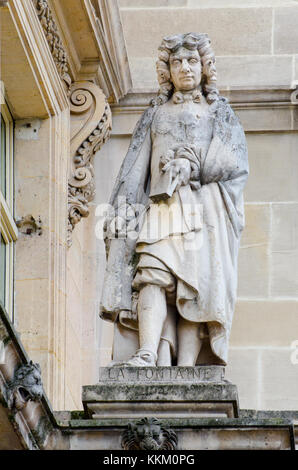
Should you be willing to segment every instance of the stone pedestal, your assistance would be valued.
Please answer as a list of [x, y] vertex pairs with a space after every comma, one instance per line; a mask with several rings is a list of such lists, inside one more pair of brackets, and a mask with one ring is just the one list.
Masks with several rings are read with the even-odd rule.
[[100, 369], [100, 380], [98, 384], [83, 387], [83, 401], [85, 412], [89, 418], [107, 420], [115, 418], [130, 419], [137, 419], [145, 416], [149, 417], [184, 420], [188, 418], [238, 418], [238, 395], [236, 386], [230, 383], [224, 379], [224, 366], [199, 366], [197, 367], [113, 367]]

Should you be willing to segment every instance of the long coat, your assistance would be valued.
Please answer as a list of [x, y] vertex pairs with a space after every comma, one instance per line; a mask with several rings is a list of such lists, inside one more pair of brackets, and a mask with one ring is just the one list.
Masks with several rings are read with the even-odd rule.
[[[203, 207], [202, 232], [204, 242], [202, 248], [197, 252], [199, 270], [194, 281], [187, 282], [196, 293], [195, 304], [193, 295], [189, 296], [189, 290], [186, 283], [177, 284], [177, 308], [180, 314], [190, 320], [207, 322], [212, 352], [225, 364], [227, 360], [228, 343], [232, 321], [237, 290], [237, 261], [240, 238], [244, 225], [243, 190], [248, 174], [248, 166], [246, 142], [243, 130], [237, 118], [225, 98], [220, 97], [218, 101], [210, 106], [216, 107], [212, 139], [200, 173], [201, 183], [199, 198]], [[158, 107], [151, 107], [145, 111], [135, 129], [130, 146], [117, 178], [110, 202], [117, 213], [119, 201], [124, 197], [129, 205], [148, 204], [150, 184], [151, 138], [151, 124]], [[111, 321], [123, 318], [130, 318], [132, 307], [132, 295], [131, 286], [136, 267], [136, 239], [128, 237], [107, 240], [107, 264], [101, 306], [101, 317]]]

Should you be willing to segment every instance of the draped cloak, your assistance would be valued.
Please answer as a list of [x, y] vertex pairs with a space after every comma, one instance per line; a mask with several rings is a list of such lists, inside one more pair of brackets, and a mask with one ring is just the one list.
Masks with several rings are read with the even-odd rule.
[[[200, 162], [200, 189], [191, 190], [189, 185], [179, 190], [180, 201], [192, 199], [200, 208], [200, 219], [191, 230], [195, 235], [191, 242], [195, 245], [193, 250], [184, 250], [183, 245], [185, 241], [182, 236], [182, 247], [177, 249], [177, 244], [162, 239], [151, 243], [144, 236], [144, 223], [141, 218], [134, 228], [138, 233], [138, 238], [134, 237], [107, 239], [107, 262], [100, 313], [103, 320], [118, 321], [128, 327], [137, 328], [137, 320], [132, 312], [132, 285], [138, 259], [137, 253], [146, 253], [163, 262], [177, 280], [176, 306], [180, 315], [188, 320], [198, 322], [207, 322], [211, 350], [222, 364], [227, 362], [228, 342], [231, 328], [237, 289], [237, 261], [240, 238], [244, 225], [243, 191], [248, 175], [247, 147], [243, 130], [240, 123], [225, 98], [220, 97], [218, 101], [210, 105], [210, 114], [213, 118], [211, 136]], [[152, 123], [162, 108], [166, 109], [167, 104], [159, 106], [154, 106], [146, 110], [135, 128], [129, 149], [119, 172], [110, 202], [117, 214], [122, 200], [133, 207], [145, 206], [142, 216], [150, 209], [150, 181], [152, 153]], [[187, 214], [183, 213], [183, 216], [187, 226]]]

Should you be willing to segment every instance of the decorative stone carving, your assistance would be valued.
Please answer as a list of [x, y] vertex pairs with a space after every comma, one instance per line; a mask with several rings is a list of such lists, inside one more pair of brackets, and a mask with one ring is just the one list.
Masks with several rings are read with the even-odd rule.
[[16, 224], [20, 232], [26, 235], [30, 235], [34, 234], [41, 235], [42, 233], [42, 222], [40, 218], [36, 219], [31, 215], [27, 215], [16, 221]]
[[71, 144], [72, 168], [68, 186], [68, 246], [71, 246], [71, 234], [74, 227], [82, 218], [89, 216], [89, 202], [94, 198], [95, 190], [93, 163], [93, 158], [95, 154], [108, 139], [110, 134], [112, 124], [111, 115], [111, 111], [104, 94], [100, 88], [91, 82], [78, 82], [73, 84], [70, 90], [70, 104], [72, 133]]
[[147, 418], [146, 417], [134, 423], [129, 423], [126, 430], [123, 432], [121, 445], [124, 450], [175, 450], [178, 442], [176, 433], [170, 429], [166, 429], [155, 417]]
[[[105, 224], [105, 233], [108, 258], [101, 305], [101, 318], [116, 322], [113, 356], [114, 366], [152, 367], [159, 366], [192, 366], [202, 364], [227, 365], [228, 347], [237, 290], [237, 261], [240, 238], [244, 225], [243, 191], [248, 175], [247, 146], [242, 126], [225, 98], [219, 95], [216, 84], [216, 64], [208, 35], [204, 33], [188, 33], [165, 37], [159, 48], [157, 71], [160, 86], [158, 95], [141, 117], [134, 131], [130, 145], [116, 181], [110, 201], [112, 208]], [[137, 297], [137, 309], [133, 306]]]
[[13, 380], [9, 383], [7, 393], [7, 400], [9, 408], [14, 412], [21, 411], [26, 406], [29, 401], [36, 401], [40, 400], [43, 394], [43, 387], [41, 377], [41, 369], [39, 364], [30, 361], [29, 364], [26, 364], [19, 367], [15, 373]]
[[57, 26], [53, 17], [47, 0], [34, 0], [36, 8], [37, 14], [41, 23], [43, 29], [55, 63], [59, 74], [62, 80], [66, 83], [67, 87], [70, 87], [72, 81], [69, 73], [67, 59], [67, 54], [60, 37]]

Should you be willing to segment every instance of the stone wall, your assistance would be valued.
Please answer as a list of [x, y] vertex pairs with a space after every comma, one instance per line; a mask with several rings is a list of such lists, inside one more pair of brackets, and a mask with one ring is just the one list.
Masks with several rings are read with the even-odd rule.
[[[155, 69], [156, 51], [163, 36], [171, 33], [194, 31], [208, 32], [217, 58], [218, 84], [221, 92], [229, 97], [245, 128], [249, 150], [250, 176], [245, 192], [246, 225], [242, 238], [239, 260], [239, 276], [238, 297], [230, 345], [230, 360], [227, 370], [227, 378], [239, 386], [240, 408], [271, 409], [295, 409], [298, 405], [298, 366], [291, 363], [291, 343], [298, 338], [298, 213], [297, 106], [291, 103], [291, 88], [298, 79], [297, 44], [298, 1], [268, 0], [261, 2], [251, 0], [195, 0], [119, 0], [133, 83], [133, 92], [121, 105], [113, 108], [113, 137], [96, 159], [97, 189], [97, 203], [107, 202], [118, 170], [126, 152], [133, 127], [149, 100], [152, 92], [158, 90]], [[103, 322], [100, 362], [103, 366], [108, 362], [112, 341], [112, 330], [109, 324]], [[103, 243], [98, 241], [101, 281], [104, 263]]]
[[220, 88], [247, 87], [264, 87], [289, 86], [297, 76], [297, 35], [298, 8], [297, 1], [279, 0], [166, 0], [162, 1], [146, 0], [120, 0], [121, 13], [131, 69], [134, 89], [156, 88], [157, 84], [155, 72], [156, 51], [163, 36], [180, 32], [199, 31], [209, 33], [217, 59], [218, 83]]

